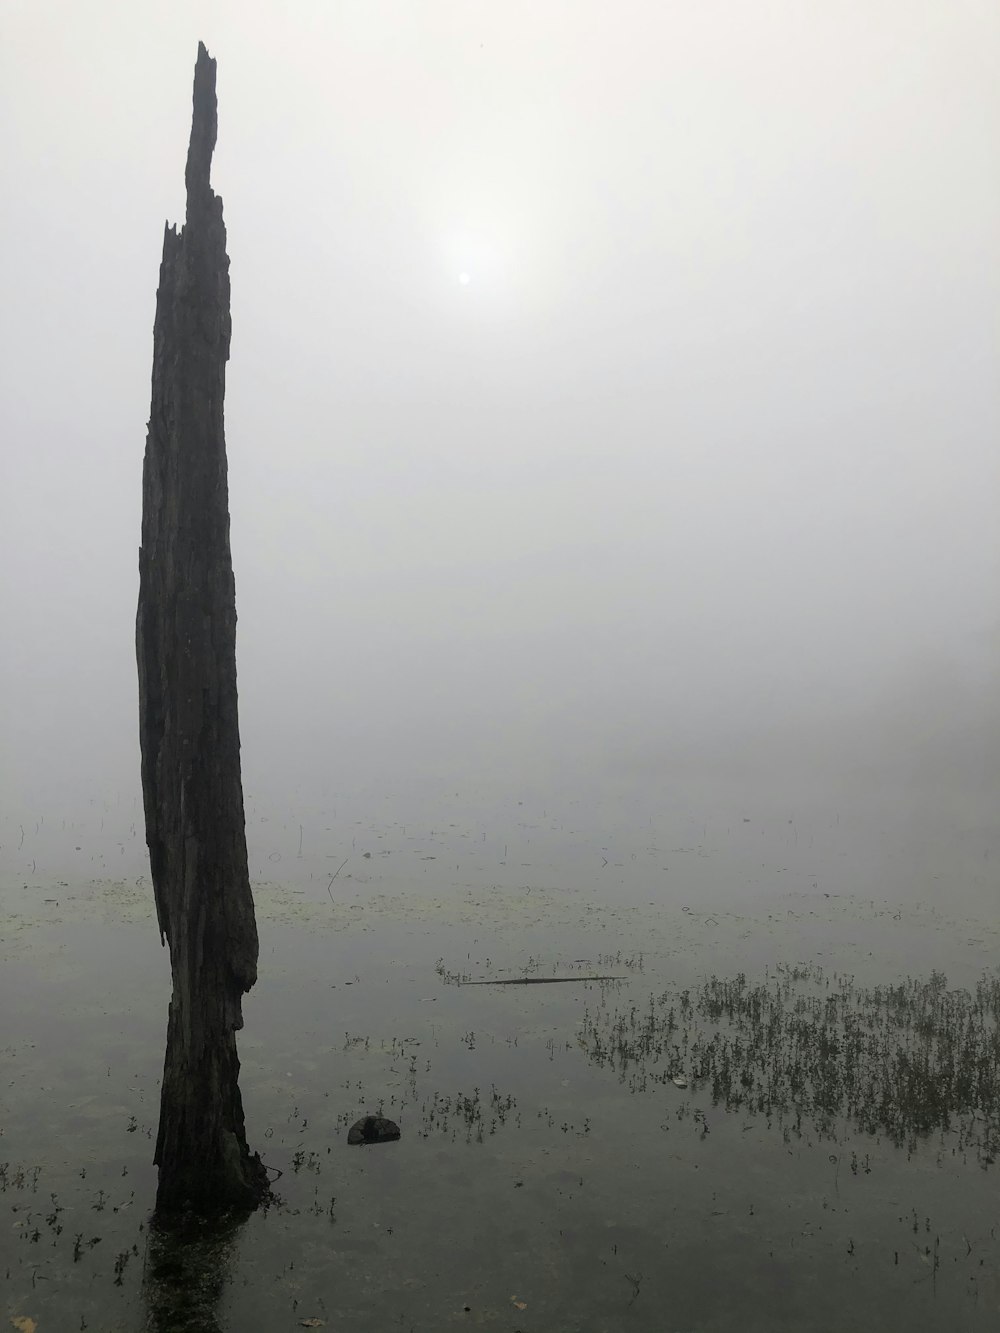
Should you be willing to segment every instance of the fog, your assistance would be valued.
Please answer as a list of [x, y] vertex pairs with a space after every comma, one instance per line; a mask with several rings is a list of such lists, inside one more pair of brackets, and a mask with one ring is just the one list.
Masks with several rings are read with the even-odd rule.
[[2, 47], [3, 627], [0, 804], [53, 812], [139, 789], [134, 613], [154, 303], [164, 222], [180, 220], [197, 40], [218, 60], [219, 138], [213, 173], [229, 229], [234, 329], [226, 405], [245, 786], [260, 804], [297, 792], [462, 789], [673, 800], [684, 790], [887, 800], [973, 828], [999, 798], [1000, 393], [998, 389], [1000, 13], [992, 3], [595, 3], [591, 0], [172, 4], [7, 2]]

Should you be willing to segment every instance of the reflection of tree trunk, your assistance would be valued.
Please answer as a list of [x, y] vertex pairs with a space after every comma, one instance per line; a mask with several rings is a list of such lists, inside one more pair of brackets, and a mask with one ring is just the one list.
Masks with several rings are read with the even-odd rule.
[[210, 187], [210, 165], [216, 137], [215, 63], [200, 44], [195, 73], [193, 123], [186, 170], [186, 225], [165, 230], [155, 321], [151, 411], [143, 473], [143, 504], [137, 637], [142, 775], [147, 838], [161, 940], [169, 944], [173, 984], [155, 1160], [160, 1168], [157, 1207], [168, 1211], [189, 1205], [202, 1211], [254, 1205], [266, 1190], [266, 1171], [246, 1145], [235, 1034], [242, 1025], [242, 996], [256, 981], [258, 942], [248, 874], [240, 767], [235, 653], [236, 611], [230, 544], [223, 401], [230, 336], [230, 292], [222, 204]]
[[231, 1280], [233, 1251], [246, 1217], [230, 1216], [218, 1219], [172, 1219], [169, 1227], [158, 1226], [155, 1218], [148, 1230], [142, 1286], [146, 1310], [145, 1328], [152, 1333], [220, 1333], [219, 1308], [226, 1288]]

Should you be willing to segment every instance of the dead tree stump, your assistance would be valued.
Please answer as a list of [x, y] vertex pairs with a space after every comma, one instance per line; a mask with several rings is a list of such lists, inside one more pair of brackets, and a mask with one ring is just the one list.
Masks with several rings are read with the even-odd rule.
[[199, 43], [194, 83], [192, 130], [186, 168], [185, 226], [165, 229], [155, 313], [151, 408], [144, 462], [137, 639], [142, 777], [147, 841], [161, 941], [169, 945], [172, 984], [155, 1161], [159, 1168], [157, 1212], [192, 1210], [209, 1213], [254, 1206], [267, 1193], [266, 1170], [246, 1143], [235, 1033], [242, 1025], [242, 996], [257, 980], [258, 937], [248, 873], [237, 710], [235, 589], [230, 548], [227, 463], [224, 429], [225, 369], [230, 347], [230, 282], [222, 202], [210, 186], [210, 168], [217, 132], [216, 63]]

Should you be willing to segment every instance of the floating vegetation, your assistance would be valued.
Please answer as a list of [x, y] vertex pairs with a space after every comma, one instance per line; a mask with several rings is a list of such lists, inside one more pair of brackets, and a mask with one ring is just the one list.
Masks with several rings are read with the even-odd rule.
[[853, 977], [826, 973], [818, 966], [781, 967], [753, 986], [742, 973], [727, 981], [714, 976], [697, 989], [651, 995], [648, 1007], [609, 1007], [606, 993], [596, 1010], [587, 1009], [580, 1044], [594, 1063], [614, 1069], [633, 1093], [666, 1083], [710, 1092], [714, 1105], [776, 1119], [787, 1139], [808, 1121], [820, 1137], [839, 1138], [848, 1127], [914, 1151], [919, 1141], [935, 1133], [955, 1135], [955, 1152], [973, 1151], [983, 1168], [992, 1165], [1000, 1150], [1000, 976], [984, 974], [974, 991], [949, 989], [944, 974], [871, 988], [857, 987]]
[[484, 1142], [484, 1135], [493, 1135], [511, 1119], [519, 1127], [521, 1122], [516, 1099], [512, 1094], [503, 1095], [492, 1084], [488, 1100], [482, 1096], [477, 1086], [471, 1095], [461, 1093], [451, 1096], [435, 1092], [431, 1100], [425, 1101], [421, 1108], [421, 1122], [418, 1132], [425, 1139], [436, 1131], [455, 1139], [461, 1134], [467, 1142]]

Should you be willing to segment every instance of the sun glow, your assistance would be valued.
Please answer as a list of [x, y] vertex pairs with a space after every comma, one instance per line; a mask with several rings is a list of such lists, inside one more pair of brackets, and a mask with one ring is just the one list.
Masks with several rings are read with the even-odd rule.
[[524, 221], [514, 209], [497, 205], [489, 207], [484, 202], [480, 208], [457, 211], [451, 222], [441, 226], [439, 218], [435, 218], [439, 263], [435, 280], [450, 290], [453, 300], [457, 292], [461, 296], [460, 307], [467, 312], [474, 310], [484, 317], [515, 309], [531, 286]]
[[442, 238], [443, 258], [452, 275], [451, 281], [466, 291], [474, 290], [478, 296], [491, 296], [495, 298], [510, 287], [513, 265], [513, 257], [509, 237], [502, 237], [497, 226], [466, 222], [449, 230]]

